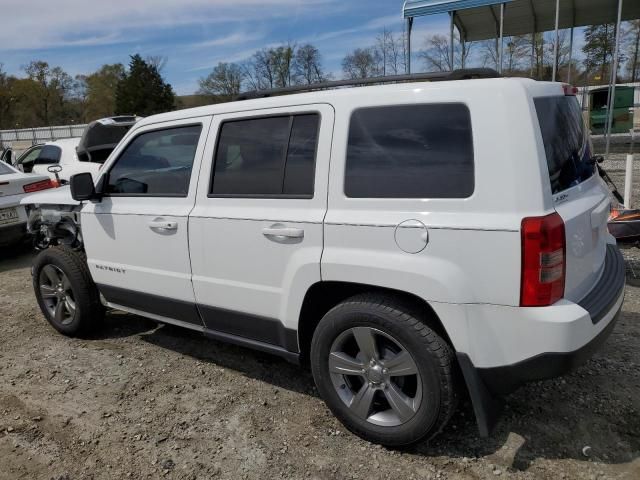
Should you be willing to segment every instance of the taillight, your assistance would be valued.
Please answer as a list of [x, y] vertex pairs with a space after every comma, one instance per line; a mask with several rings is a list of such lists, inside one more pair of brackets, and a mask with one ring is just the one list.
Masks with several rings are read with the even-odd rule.
[[51, 188], [55, 188], [57, 186], [56, 182], [50, 179], [46, 179], [48, 180], [44, 180], [24, 185], [23, 189], [25, 193], [31, 193]]
[[526, 307], [551, 305], [563, 297], [564, 293], [566, 266], [566, 245], [564, 223], [558, 212], [542, 217], [533, 217], [523, 218], [521, 226], [522, 260], [520, 306]]
[[566, 96], [576, 96], [578, 92], [578, 88], [574, 86], [567, 84], [563, 84], [563, 89], [565, 97]]

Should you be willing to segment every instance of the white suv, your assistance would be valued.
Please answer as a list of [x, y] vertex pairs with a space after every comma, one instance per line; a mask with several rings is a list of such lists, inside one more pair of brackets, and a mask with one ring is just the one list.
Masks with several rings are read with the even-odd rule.
[[[321, 397], [348, 429], [366, 439], [393, 447], [408, 444], [437, 435], [454, 412], [460, 385], [467, 385], [481, 433], [487, 436], [497, 417], [501, 396], [527, 381], [559, 375], [588, 358], [612, 330], [624, 296], [624, 264], [614, 240], [606, 230], [610, 194], [596, 172], [579, 106], [571, 86], [521, 79], [485, 78], [469, 80], [409, 82], [281, 95], [291, 91], [261, 92], [258, 98], [157, 115], [137, 122], [105, 163], [95, 184], [87, 173], [73, 176], [70, 190], [77, 201], [86, 257], [68, 248], [50, 248], [40, 253], [33, 266], [34, 286], [39, 304], [48, 321], [63, 334], [74, 335], [97, 324], [104, 305], [202, 332], [208, 336], [309, 363]], [[450, 75], [423, 75], [420, 80], [449, 80], [487, 72], [455, 72]]]

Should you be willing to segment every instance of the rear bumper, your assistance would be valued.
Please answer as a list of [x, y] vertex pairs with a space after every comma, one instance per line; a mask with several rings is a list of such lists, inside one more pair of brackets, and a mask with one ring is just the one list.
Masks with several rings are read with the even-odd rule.
[[600, 279], [594, 287], [577, 305], [586, 311], [592, 326], [585, 325], [584, 318], [569, 324], [571, 329], [585, 329], [592, 332], [585, 343], [566, 351], [556, 351], [544, 352], [508, 365], [483, 368], [478, 368], [479, 375], [493, 394], [505, 394], [511, 392], [524, 383], [544, 379], [560, 376], [581, 365], [591, 357], [607, 339], [614, 327], [623, 304], [625, 281], [625, 271], [624, 260], [618, 248], [614, 245], [608, 245], [604, 269]]
[[533, 381], [557, 377], [563, 375], [585, 363], [602, 345], [610, 335], [616, 323], [621, 308], [621, 304], [604, 329], [599, 332], [591, 341], [576, 350], [568, 352], [556, 352], [542, 353], [514, 364], [503, 366], [477, 369], [480, 377], [491, 393], [501, 395], [510, 393], [525, 383]]
[[[470, 353], [458, 352], [457, 357], [473, 402], [480, 433], [487, 436], [497, 419], [501, 404], [500, 396], [510, 393], [525, 383], [560, 376], [583, 364], [601, 347], [613, 330], [621, 310], [624, 297], [625, 276], [624, 261], [616, 245], [608, 245], [604, 270], [599, 281], [584, 299], [577, 304], [563, 300], [550, 307], [511, 309], [512, 316], [503, 320], [501, 309], [510, 307], [493, 307], [481, 315], [486, 323], [483, 332], [478, 331]], [[516, 358], [515, 362], [504, 362], [504, 358]], [[486, 350], [492, 340], [494, 349]], [[487, 313], [494, 313], [490, 319]], [[480, 312], [490, 307], [483, 307]]]

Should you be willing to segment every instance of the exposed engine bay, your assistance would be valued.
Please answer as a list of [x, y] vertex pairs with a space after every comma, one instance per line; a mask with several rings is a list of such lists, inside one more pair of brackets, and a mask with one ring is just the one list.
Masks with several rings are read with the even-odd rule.
[[28, 216], [27, 230], [33, 237], [33, 244], [36, 250], [43, 250], [51, 246], [63, 245], [75, 250], [79, 250], [83, 249], [83, 242], [80, 224], [80, 206], [76, 205], [53, 205], [26, 205]]

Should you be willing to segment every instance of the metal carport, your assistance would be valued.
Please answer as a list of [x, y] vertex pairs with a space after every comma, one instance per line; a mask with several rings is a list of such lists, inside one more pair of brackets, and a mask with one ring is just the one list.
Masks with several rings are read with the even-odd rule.
[[[407, 72], [410, 73], [411, 41], [411, 29], [415, 17], [439, 14], [450, 14], [450, 63], [454, 66], [454, 45], [453, 38], [454, 26], [458, 31], [464, 53], [465, 42], [493, 39], [497, 39], [499, 56], [498, 69], [502, 73], [503, 45], [503, 36], [524, 35], [555, 30], [555, 47], [552, 78], [555, 82], [557, 75], [558, 33], [560, 29], [571, 29], [570, 51], [573, 52], [573, 31], [575, 27], [612, 23], [616, 23], [616, 39], [614, 51], [614, 63], [611, 73], [609, 88], [609, 98], [613, 98], [617, 76], [621, 21], [640, 19], [640, 0], [448, 0], [406, 0], [403, 5], [403, 16], [407, 22], [407, 37], [408, 53]], [[606, 155], [609, 151], [609, 140], [612, 118], [609, 105], [607, 117], [607, 132]], [[571, 68], [567, 78], [570, 82]]]

